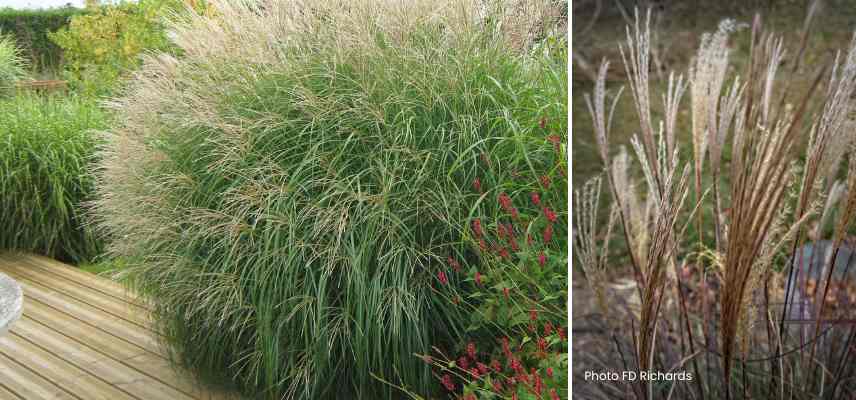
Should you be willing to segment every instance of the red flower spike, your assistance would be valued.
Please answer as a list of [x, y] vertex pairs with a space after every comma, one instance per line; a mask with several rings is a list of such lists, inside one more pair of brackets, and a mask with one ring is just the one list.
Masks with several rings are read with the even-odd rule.
[[509, 340], [507, 337], [503, 337], [505, 338], [502, 338], [502, 347], [503, 351], [506, 356], [506, 357], [511, 358], [511, 354]]
[[514, 252], [518, 252], [520, 249], [516, 241], [512, 237], [509, 242], [511, 247], [511, 250]]
[[552, 224], [550, 224], [544, 229], [543, 234], [543, 240], [545, 243], [549, 243], [551, 241], [553, 233], [553, 228]]
[[546, 261], [546, 256], [543, 251], [539, 254], [538, 258], [538, 262], [541, 267], [542, 267], [545, 265]]
[[531, 309], [529, 313], [530, 317], [530, 320], [534, 322], [535, 321], [537, 320], [538, 316], [537, 310], [535, 309]]
[[474, 378], [478, 379], [480, 376], [480, 374], [477, 368], [475, 367], [471, 367], [473, 368], [470, 368], [469, 372]]
[[444, 271], [439, 271], [437, 276], [441, 284], [445, 285], [448, 283], [448, 279]]
[[472, 229], [474, 234], [476, 238], [480, 238], [482, 235], [482, 228], [480, 219], [474, 219], [472, 223]]
[[501, 206], [505, 211], [510, 212], [511, 208], [513, 207], [511, 198], [505, 193], [504, 192], [499, 195], [499, 196], [498, 200]]
[[536, 206], [540, 206], [541, 202], [540, 197], [538, 193], [532, 192], [530, 195], [532, 203]]
[[544, 352], [546, 351], [547, 347], [547, 342], [543, 337], [538, 339], [538, 345], [539, 351]]
[[519, 214], [517, 208], [511, 208], [510, 213], [512, 218], [516, 220], [519, 218]]
[[479, 178], [475, 178], [475, 179], [473, 182], [473, 187], [477, 192], [482, 193], [482, 188], [481, 183]]
[[541, 176], [540, 179], [541, 184], [544, 188], [545, 189], [549, 189], [551, 182], [549, 177], [545, 175], [546, 176]]
[[558, 327], [557, 329], [557, 333], [562, 341], [566, 340], [566, 337], [564, 329], [562, 327]]
[[497, 380], [494, 380], [492, 383], [493, 389], [496, 394], [498, 394], [502, 392], [503, 391], [503, 387], [501, 382]]
[[504, 239], [508, 234], [506, 230], [506, 228], [504, 224], [498, 224], [497, 227], [497, 236], [502, 239]]
[[554, 145], [554, 149], [557, 153], [561, 151], [561, 146], [562, 138], [557, 135], [551, 135], [547, 137], [547, 140]]
[[540, 376], [536, 374], [533, 379], [534, 379], [534, 389], [538, 397], [539, 396], [540, 397], [543, 390], [543, 384], [542, 380]]
[[463, 356], [461, 356], [458, 360], [458, 366], [463, 369], [466, 370], [469, 368], [469, 362], [467, 358]]
[[445, 388], [449, 391], [453, 391], [455, 388], [455, 386], [452, 380], [452, 377], [448, 374], [446, 374], [442, 376], [441, 382]]
[[510, 258], [510, 254], [506, 248], [504, 247], [503, 247], [499, 249], [499, 253], [500, 257], [504, 259], [508, 259]]
[[479, 244], [480, 250], [484, 253], [489, 253], [490, 251], [489, 247], [484, 239], [479, 239]]
[[546, 129], [546, 118], [541, 118], [539, 122], [539, 127], [542, 129]]
[[492, 369], [496, 372], [501, 372], [502, 368], [500, 363], [497, 359], [493, 359], [491, 362], [491, 369]]
[[553, 376], [553, 371], [552, 367], [548, 367], [546, 370], [546, 374], [548, 378], [552, 378]]
[[508, 287], [504, 287], [506, 288], [503, 288], [503, 294], [506, 299], [509, 299], [509, 295], [510, 289]]
[[453, 268], [455, 272], [460, 272], [461, 266], [455, 259], [450, 256], [450, 257], [447, 258], [448, 264]]
[[543, 210], [544, 213], [549, 222], [554, 223], [557, 219], [557, 215], [548, 207], [544, 207]]
[[481, 286], [482, 284], [481, 276], [480, 272], [477, 271], [476, 270], [474, 279], [477, 285]]
[[475, 343], [471, 342], [469, 342], [466, 349], [467, 353], [467, 354], [471, 359], [475, 360], [476, 358], [476, 350]]
[[481, 374], [485, 374], [489, 373], [489, 370], [487, 365], [483, 363], [477, 361], [476, 366], [478, 370]]
[[511, 358], [510, 365], [511, 369], [518, 373], [520, 373], [522, 369], [522, 366], [519, 360], [515, 358]]
[[551, 389], [550, 392], [551, 400], [560, 400], [560, 398], [556, 390], [557, 389]]
[[508, 240], [512, 240], [514, 238], [515, 234], [514, 229], [514, 225], [511, 223], [506, 223], [505, 225], [505, 229], [508, 236]]
[[553, 330], [553, 326], [551, 322], [549, 321], [545, 323], [544, 330], [544, 334], [545, 336], [549, 336], [551, 335]]

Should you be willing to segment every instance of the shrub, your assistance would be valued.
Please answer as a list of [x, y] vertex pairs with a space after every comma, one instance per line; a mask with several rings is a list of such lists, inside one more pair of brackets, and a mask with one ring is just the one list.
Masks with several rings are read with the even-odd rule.
[[15, 82], [26, 75], [25, 63], [21, 56], [20, 51], [13, 41], [11, 37], [2, 34], [0, 30], [0, 91], [4, 91], [13, 87]]
[[87, 171], [95, 146], [91, 130], [105, 128], [105, 116], [94, 104], [64, 97], [40, 97], [21, 95], [13, 98], [0, 100], [0, 194], [0, 248], [28, 250], [74, 263], [91, 259], [100, 252], [100, 246], [91, 229], [83, 224], [81, 203], [92, 198], [94, 180]]
[[[150, 56], [122, 96], [113, 102], [119, 117], [100, 154], [97, 212], [100, 225], [112, 240], [111, 253], [122, 257], [136, 286], [155, 302], [155, 315], [178, 360], [211, 378], [233, 382], [245, 393], [270, 398], [389, 398], [394, 390], [380, 379], [428, 394], [438, 387], [429, 367], [414, 354], [426, 354], [432, 344], [453, 342], [466, 317], [433, 293], [432, 284], [451, 247], [458, 246], [476, 196], [468, 188], [478, 173], [489, 182], [511, 181], [511, 173], [541, 162], [538, 157], [526, 158], [531, 146], [545, 146], [531, 135], [554, 89], [543, 66], [505, 48], [504, 41], [477, 16], [476, 2], [359, 2], [342, 11], [337, 2], [320, 2], [307, 9], [276, 1], [257, 8], [240, 2], [214, 1], [215, 16], [186, 15], [173, 23], [171, 36], [183, 57]], [[482, 172], [478, 164], [483, 153], [495, 158], [498, 168]]]
[[87, 13], [74, 16], [68, 26], [49, 34], [50, 39], [64, 50], [66, 76], [72, 87], [86, 94], [107, 94], [125, 73], [138, 67], [141, 63], [140, 54], [145, 51], [167, 50], [168, 44], [162, 20], [164, 14], [179, 7], [180, 1], [146, 0], [135, 2], [124, 2], [91, 7]]
[[[650, 15], [629, 30], [623, 53], [641, 133], [632, 140], [635, 162], [626, 151], [614, 153], [609, 147], [611, 120], [605, 82], [609, 64], [601, 64], [593, 96], [587, 98], [604, 174], [583, 185], [575, 194], [575, 253], [595, 296], [612, 357], [593, 359], [603, 369], [691, 373], [688, 380], [615, 382], [587, 386], [593, 398], [621, 392], [638, 399], [677, 398], [853, 398], [853, 331], [850, 321], [854, 297], [848, 295], [831, 273], [856, 212], [856, 155], [849, 117], [856, 88], [856, 38], [845, 54], [836, 55], [831, 69], [812, 74], [811, 84], [799, 90], [778, 86], [799, 77], [798, 60], [786, 71], [779, 71], [785, 56], [783, 40], [761, 30], [761, 17], [756, 17], [750, 36], [750, 54], [743, 77], [730, 78], [729, 37], [738, 26], [731, 20], [722, 21], [717, 32], [703, 36], [687, 82], [681, 76], [670, 75], [659, 125], [653, 120], [648, 78], [650, 49]], [[610, 296], [604, 272], [610, 263], [609, 238], [614, 225], [628, 247], [636, 283], [632, 301]], [[817, 235], [825, 235], [832, 226], [830, 257], [804, 263], [803, 249], [812, 226]], [[677, 118], [684, 114], [692, 119], [691, 142], [684, 146], [675, 130]], [[597, 216], [601, 198], [601, 178], [607, 182], [611, 210], [608, 224]], [[844, 301], [828, 307], [826, 299], [838, 290]], [[687, 87], [692, 100], [685, 109], [680, 100]], [[629, 166], [637, 162], [641, 175], [633, 176]], [[809, 276], [821, 277], [810, 285]], [[689, 148], [692, 155], [680, 157]]]
[[84, 13], [84, 10], [68, 7], [40, 10], [23, 10], [7, 8], [0, 8], [0, 31], [5, 32], [12, 35], [22, 51], [22, 55], [34, 69], [38, 71], [59, 69], [63, 61], [62, 49], [55, 44], [48, 38], [48, 34], [66, 26], [72, 17]]

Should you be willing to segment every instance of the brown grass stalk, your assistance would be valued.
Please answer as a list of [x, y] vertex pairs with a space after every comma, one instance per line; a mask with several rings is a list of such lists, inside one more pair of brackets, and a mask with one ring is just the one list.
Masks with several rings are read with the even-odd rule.
[[[763, 31], [760, 16], [752, 24], [749, 58], [744, 75], [730, 79], [729, 36], [741, 25], [725, 20], [716, 32], [703, 37], [685, 83], [682, 75], [669, 73], [662, 99], [663, 120], [654, 122], [650, 99], [650, 14], [637, 13], [620, 48], [640, 130], [630, 141], [634, 152], [610, 152], [609, 134], [617, 97], [607, 109], [605, 79], [608, 62], [601, 64], [593, 95], [586, 98], [614, 209], [611, 220], [620, 219], [635, 274], [640, 305], [638, 313], [628, 313], [632, 330], [623, 347], [618, 343], [622, 332], [614, 331], [617, 348], [631, 348], [639, 371], [692, 362], [697, 384], [662, 388], [643, 382], [629, 385], [636, 398], [667, 396], [726, 398], [811, 398], [821, 390], [821, 382], [833, 382], [830, 397], [843, 396], [840, 387], [848, 370], [842, 364], [850, 354], [837, 359], [827, 341], [817, 342], [823, 334], [824, 299], [829, 292], [837, 253], [856, 214], [856, 154], [848, 121], [856, 88], [856, 37], [845, 57], [837, 56], [829, 69], [821, 65], [810, 78], [807, 90], [792, 97], [791, 77], [805, 68], [794, 66], [782, 72], [780, 66], [792, 60], [782, 39]], [[839, 212], [832, 239], [834, 250], [818, 285], [819, 307], [813, 308], [814, 332], [792, 349], [784, 325], [794, 288], [804, 270], [798, 266], [809, 223], [816, 223], [818, 237], [835, 209]], [[680, 143], [678, 114], [688, 111], [692, 123], [688, 143]], [[841, 159], [849, 153], [851, 161], [845, 185], [834, 183]], [[607, 256], [595, 259], [584, 251], [580, 254], [599, 268], [609, 268]], [[712, 224], [716, 247], [707, 248], [703, 236]], [[575, 230], [575, 234], [598, 235], [588, 210], [589, 228]], [[683, 209], [691, 190], [696, 195], [693, 211]], [[682, 109], [681, 99], [688, 88], [692, 101]], [[688, 243], [687, 227], [699, 232], [693, 243]], [[639, 166], [640, 177], [630, 176], [630, 164]], [[714, 209], [712, 222], [704, 215], [705, 207]], [[772, 309], [784, 297], [782, 315]], [[802, 58], [806, 32], [795, 57]], [[695, 335], [700, 335], [704, 348], [696, 348]], [[808, 362], [823, 371], [811, 373]], [[721, 378], [722, 385], [712, 384], [711, 379]], [[853, 341], [853, 335], [835, 336]], [[730, 145], [731, 157], [723, 156]], [[590, 200], [585, 207], [597, 207]]]

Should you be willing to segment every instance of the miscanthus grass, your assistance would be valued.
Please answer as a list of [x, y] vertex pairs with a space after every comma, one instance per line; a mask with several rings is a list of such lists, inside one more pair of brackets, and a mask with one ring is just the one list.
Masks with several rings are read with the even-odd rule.
[[[827, 64], [801, 67], [793, 59], [787, 72], [780, 68], [789, 53], [782, 39], [763, 31], [760, 16], [751, 24], [750, 55], [745, 71], [735, 71], [731, 66], [729, 40], [736, 30], [749, 28], [726, 19], [715, 33], [704, 34], [687, 76], [670, 74], [667, 92], [662, 95], [663, 121], [654, 121], [648, 75], [651, 41], [649, 12], [627, 28], [627, 44], [620, 48], [641, 129], [632, 141], [632, 153], [610, 149], [611, 114], [621, 90], [609, 92], [604, 81], [609, 64], [603, 62], [593, 94], [587, 97], [604, 172], [577, 193], [576, 253], [595, 294], [609, 291], [602, 271], [608, 264], [608, 233], [614, 221], [627, 242], [639, 301], [627, 308], [616, 302], [598, 301], [616, 357], [599, 361], [616, 369], [671, 371], [684, 370], [693, 373], [692, 381], [666, 382], [642, 381], [602, 385], [591, 394], [609, 399], [620, 394], [640, 399], [687, 398], [849, 399], [854, 397], [853, 327], [839, 322], [851, 319], [852, 301], [839, 277], [847, 273], [833, 270], [856, 211], [856, 150], [852, 128], [853, 95], [856, 90], [856, 38]], [[803, 253], [813, 225], [812, 240], [830, 238], [832, 254], [806, 262]], [[607, 227], [596, 226], [601, 180], [607, 184], [613, 216]], [[691, 119], [690, 144], [680, 143], [675, 121], [684, 115]], [[789, 82], [803, 72], [811, 83], [799, 93]], [[712, 227], [714, 237], [706, 240], [702, 234]], [[640, 177], [629, 172], [638, 167]]]
[[0, 93], [4, 93], [13, 87], [15, 82], [27, 75], [26, 62], [22, 56], [20, 48], [18, 48], [13, 37], [5, 34], [0, 30]]
[[106, 127], [106, 116], [94, 103], [66, 97], [45, 97], [22, 94], [9, 98], [0, 99], [0, 195], [0, 249], [12, 249], [32, 251], [75, 263], [92, 259], [99, 254], [101, 248], [92, 228], [86, 225], [82, 203], [92, 199], [94, 180], [88, 169], [95, 150], [95, 130]]
[[[538, 168], [539, 158], [527, 151], [532, 143], [544, 147], [544, 139], [531, 137], [543, 112], [555, 105], [553, 73], [530, 44], [542, 34], [513, 27], [524, 15], [470, 1], [376, 1], [250, 2], [212, 0], [213, 14], [176, 16], [169, 24], [170, 36], [182, 56], [151, 54], [121, 95], [110, 102], [118, 117], [99, 152], [97, 200], [93, 204], [96, 222], [111, 243], [109, 251], [127, 262], [126, 276], [153, 302], [159, 326], [177, 361], [211, 379], [230, 383], [248, 395], [263, 398], [386, 398], [398, 396], [393, 385], [429, 394], [439, 386], [428, 365], [415, 355], [460, 335], [465, 317], [433, 290], [437, 272], [454, 248], [462, 248], [461, 238], [478, 197], [468, 187], [477, 176], [492, 182], [506, 180], [516, 168]], [[508, 41], [505, 32], [531, 32]], [[484, 159], [494, 160], [490, 171], [480, 171]]]

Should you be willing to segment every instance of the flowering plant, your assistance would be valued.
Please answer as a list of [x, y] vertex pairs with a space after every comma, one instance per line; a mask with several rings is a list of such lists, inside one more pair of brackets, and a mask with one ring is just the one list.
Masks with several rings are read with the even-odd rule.
[[[502, 183], [493, 188], [477, 177], [471, 187], [481, 203], [495, 197], [495, 204], [482, 204], [483, 215], [494, 215], [490, 217], [476, 216], [469, 221], [466, 237], [469, 247], [462, 257], [448, 256], [447, 267], [437, 273], [437, 291], [471, 315], [467, 333], [471, 339], [458, 345], [450, 352], [434, 347], [435, 354], [422, 356], [426, 362], [431, 363], [441, 384], [453, 397], [469, 400], [484, 398], [535, 399], [553, 399], [567, 398], [568, 347], [567, 342], [567, 183], [564, 140], [559, 136], [550, 134], [543, 139], [552, 154], [546, 158], [547, 173], [511, 174], [516, 177], [511, 184]], [[482, 160], [486, 168], [493, 168], [490, 158], [485, 156]], [[541, 120], [540, 129], [548, 132], [547, 121]]]

